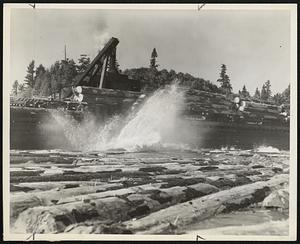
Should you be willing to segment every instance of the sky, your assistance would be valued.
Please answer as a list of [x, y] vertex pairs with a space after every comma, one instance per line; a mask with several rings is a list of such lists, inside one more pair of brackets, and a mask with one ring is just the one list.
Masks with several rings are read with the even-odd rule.
[[205, 6], [202, 11], [186, 10], [141, 10], [101, 9], [12, 9], [10, 21], [10, 67], [11, 83], [15, 80], [22, 82], [26, 74], [26, 68], [31, 60], [35, 60], [36, 65], [42, 64], [48, 68], [57, 60], [64, 59], [64, 46], [67, 46], [67, 57], [76, 61], [81, 54], [86, 54], [93, 58], [110, 37], [117, 37], [120, 42], [117, 48], [117, 58], [121, 69], [131, 68], [148, 67], [152, 49], [156, 48], [158, 54], [157, 61], [160, 69], [173, 69], [177, 72], [189, 73], [194, 76], [206, 79], [216, 84], [220, 71], [221, 64], [225, 64], [235, 93], [245, 85], [252, 95], [257, 87], [261, 88], [264, 82], [271, 80], [271, 89], [273, 93], [282, 92], [288, 85], [290, 81], [290, 14], [288, 10], [204, 10]]

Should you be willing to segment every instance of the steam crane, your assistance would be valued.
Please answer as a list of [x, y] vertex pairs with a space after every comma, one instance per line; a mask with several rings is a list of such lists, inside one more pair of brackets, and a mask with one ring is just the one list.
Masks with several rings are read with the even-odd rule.
[[112, 37], [94, 59], [88, 67], [86, 71], [80, 76], [75, 86], [84, 86], [100, 88], [100, 89], [105, 88], [117, 90], [121, 90], [134, 91], [139, 92], [141, 88], [140, 86], [140, 82], [132, 79], [128, 79], [128, 75], [120, 74], [116, 65], [116, 48], [119, 42], [117, 38]]

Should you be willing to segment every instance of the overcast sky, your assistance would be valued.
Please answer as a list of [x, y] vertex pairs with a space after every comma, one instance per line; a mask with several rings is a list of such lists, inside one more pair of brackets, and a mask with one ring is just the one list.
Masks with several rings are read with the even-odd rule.
[[270, 80], [273, 93], [283, 91], [290, 81], [290, 16], [287, 10], [204, 10], [199, 11], [189, 10], [64, 10], [58, 9], [50, 10], [38, 9], [13, 9], [11, 13], [11, 83], [15, 80], [23, 81], [26, 74], [26, 68], [31, 60], [35, 60], [37, 65], [41, 63], [47, 67], [64, 57], [64, 45], [67, 44], [67, 57], [77, 60], [81, 54], [88, 54], [92, 59], [100, 48], [111, 37], [117, 37], [120, 42], [117, 49], [117, 57], [121, 69], [129, 68], [148, 67], [151, 53], [153, 47], [157, 48], [159, 69], [173, 69], [177, 72], [189, 73], [195, 76], [210, 80], [215, 83], [219, 76], [221, 64], [226, 64], [233, 88], [236, 93], [245, 84], [252, 95], [256, 87], [260, 88], [265, 81]]

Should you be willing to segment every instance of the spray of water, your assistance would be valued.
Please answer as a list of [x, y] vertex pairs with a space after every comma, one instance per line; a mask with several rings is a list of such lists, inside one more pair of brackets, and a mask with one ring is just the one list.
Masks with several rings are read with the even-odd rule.
[[160, 143], [164, 143], [167, 138], [170, 134], [174, 133], [175, 123], [179, 116], [180, 109], [183, 105], [184, 100], [183, 93], [179, 91], [177, 85], [174, 84], [169, 87], [157, 91], [150, 97], [136, 114], [125, 126], [121, 131], [114, 143], [117, 147], [125, 148], [131, 150], [135, 148], [154, 145]]
[[58, 127], [60, 127], [64, 134], [64, 135], [68, 140], [70, 149], [83, 151], [102, 150], [107, 149], [112, 139], [116, 134], [119, 130], [123, 122], [120, 116], [115, 116], [110, 119], [103, 124], [99, 124], [98, 120], [91, 114], [86, 114], [83, 119], [79, 122], [69, 115], [60, 111], [53, 111], [51, 115], [55, 118]]
[[115, 116], [105, 123], [101, 124], [90, 114], [86, 116], [82, 122], [78, 122], [70, 116], [54, 111], [53, 116], [63, 130], [65, 135], [73, 149], [86, 151], [95, 150], [105, 150], [115, 148], [122, 148], [128, 150], [135, 150], [140, 148], [149, 147], [166, 143], [172, 134], [176, 133], [175, 128], [176, 121], [179, 119], [179, 112], [184, 103], [184, 96], [183, 92], [179, 90], [176, 83], [166, 88], [157, 90], [153, 95], [146, 99], [138, 111], [133, 112], [126, 120], [121, 116]]

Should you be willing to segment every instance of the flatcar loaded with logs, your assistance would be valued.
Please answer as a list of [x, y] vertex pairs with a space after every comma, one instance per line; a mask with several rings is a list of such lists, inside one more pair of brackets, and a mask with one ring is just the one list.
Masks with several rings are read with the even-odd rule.
[[[70, 149], [68, 141], [64, 134], [64, 129], [58, 126], [53, 112], [58, 111], [79, 121], [83, 120], [85, 113], [92, 113], [101, 124], [116, 114], [129, 114], [133, 106], [142, 102], [149, 94], [142, 94], [140, 81], [131, 79], [119, 72], [116, 66], [116, 47], [119, 42], [117, 38], [111, 38], [105, 46], [98, 54], [78, 80], [73, 87], [67, 87], [62, 90], [60, 99], [46, 98], [19, 99], [11, 98], [10, 105], [10, 149], [44, 149], [61, 148]], [[193, 133], [195, 141], [199, 138], [197, 146], [214, 148], [224, 146], [233, 146], [248, 148], [262, 144], [274, 146], [283, 149], [289, 149], [289, 109], [278, 106], [252, 102], [253, 101], [243, 101], [233, 95], [229, 96], [181, 87], [185, 95], [185, 107], [181, 112], [184, 119], [183, 131], [186, 123], [200, 133]]]

